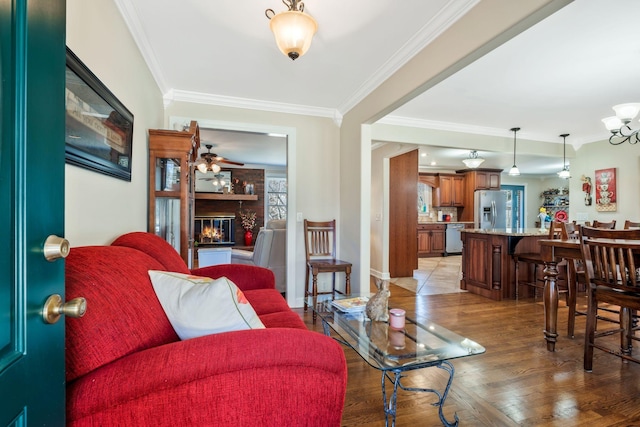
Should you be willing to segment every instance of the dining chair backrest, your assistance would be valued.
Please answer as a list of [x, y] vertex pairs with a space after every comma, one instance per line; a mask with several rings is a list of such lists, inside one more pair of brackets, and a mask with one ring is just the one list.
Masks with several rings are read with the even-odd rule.
[[563, 239], [564, 237], [564, 230], [563, 223], [558, 221], [552, 221], [551, 224], [549, 232], [549, 238], [552, 239]]
[[616, 220], [613, 220], [609, 222], [602, 222], [595, 220], [594, 219], [592, 226], [592, 227], [596, 228], [607, 229], [615, 229], [616, 224]]
[[336, 238], [335, 240], [336, 222], [335, 220], [321, 222], [304, 220], [304, 232], [306, 252], [306, 257], [307, 261], [320, 258], [330, 258], [335, 259], [336, 253]]
[[568, 240], [578, 240], [579, 238], [579, 232], [580, 226], [579, 226], [574, 222], [566, 222], [568, 223], [563, 223], [563, 228], [564, 230], [563, 235], [563, 239]]
[[636, 255], [640, 254], [640, 230], [600, 230], [590, 227], [582, 227], [580, 240], [585, 269], [586, 277], [591, 286], [604, 286], [627, 291], [638, 292], [640, 287], [638, 271], [636, 267]]
[[636, 222], [628, 220], [625, 220], [624, 229], [631, 229], [640, 228], [640, 222]]
[[580, 229], [580, 240], [587, 238], [614, 239], [636, 240], [640, 240], [640, 229], [626, 229], [628, 230], [620, 229], [606, 229], [586, 226], [582, 226]]

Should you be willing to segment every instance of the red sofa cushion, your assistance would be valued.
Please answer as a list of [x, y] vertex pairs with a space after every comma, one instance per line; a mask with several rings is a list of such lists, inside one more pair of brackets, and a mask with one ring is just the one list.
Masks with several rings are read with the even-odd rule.
[[73, 247], [65, 261], [66, 285], [66, 300], [83, 296], [87, 301], [87, 311], [82, 319], [65, 318], [67, 356], [66, 379], [70, 381], [123, 356], [149, 348], [179, 340], [153, 291], [148, 274], [148, 270], [162, 270], [163, 266], [151, 257], [139, 251], [127, 247], [109, 246]]
[[162, 270], [187, 274], [190, 274], [190, 270], [187, 267], [184, 261], [176, 251], [163, 239], [155, 234], [143, 232], [131, 232], [118, 237], [112, 244], [112, 246], [122, 246], [136, 249], [150, 256], [163, 266]]

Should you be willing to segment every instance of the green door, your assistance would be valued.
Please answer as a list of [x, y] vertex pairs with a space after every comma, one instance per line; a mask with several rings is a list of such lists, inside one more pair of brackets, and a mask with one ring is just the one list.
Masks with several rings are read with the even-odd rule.
[[47, 325], [42, 319], [42, 308], [49, 294], [59, 294], [64, 297], [64, 260], [46, 261], [43, 255], [43, 244], [49, 235], [64, 235], [64, 126], [65, 46], [65, 0], [0, 0], [0, 315], [0, 426], [48, 425], [63, 426], [65, 409], [64, 390], [64, 321]]

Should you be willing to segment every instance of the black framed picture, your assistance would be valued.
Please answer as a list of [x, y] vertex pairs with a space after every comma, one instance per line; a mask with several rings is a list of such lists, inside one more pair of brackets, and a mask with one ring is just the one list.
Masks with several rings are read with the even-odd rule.
[[65, 158], [67, 163], [127, 181], [131, 181], [131, 166], [133, 127], [133, 115], [85, 65], [67, 46], [66, 55], [66, 79], [65, 102], [66, 117], [65, 140]]

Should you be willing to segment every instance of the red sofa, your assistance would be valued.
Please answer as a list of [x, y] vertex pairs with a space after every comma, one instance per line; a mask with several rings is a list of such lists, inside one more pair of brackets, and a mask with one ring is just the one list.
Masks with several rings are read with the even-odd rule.
[[[321, 334], [307, 330], [299, 316], [291, 310], [274, 286], [274, 273], [264, 268], [240, 265], [218, 265], [190, 271], [174, 249], [159, 237], [149, 233], [136, 232], [122, 235], [109, 246], [73, 247], [66, 261], [66, 300], [81, 296], [87, 299], [87, 312], [82, 319], [66, 319], [67, 424], [74, 426], [340, 426], [346, 388], [346, 364], [343, 350], [335, 341]], [[242, 290], [266, 328], [228, 332], [180, 341], [156, 297], [147, 270], [164, 270], [217, 278], [225, 275]]]

